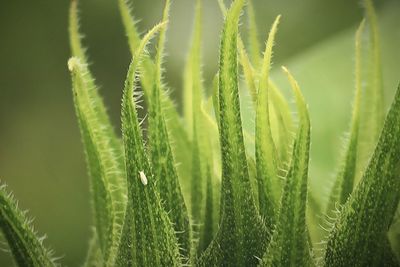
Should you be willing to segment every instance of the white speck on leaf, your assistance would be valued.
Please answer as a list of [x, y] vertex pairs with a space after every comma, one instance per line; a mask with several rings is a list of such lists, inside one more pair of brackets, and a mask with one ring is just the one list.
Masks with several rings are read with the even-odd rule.
[[147, 177], [146, 176], [144, 172], [142, 171], [139, 172], [139, 173], [142, 184], [146, 186], [148, 183]]

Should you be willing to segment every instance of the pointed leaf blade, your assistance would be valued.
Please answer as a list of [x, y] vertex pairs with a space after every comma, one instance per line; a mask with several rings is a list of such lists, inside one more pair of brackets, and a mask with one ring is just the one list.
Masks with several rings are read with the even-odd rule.
[[192, 218], [196, 223], [200, 225], [203, 205], [204, 186], [203, 185], [206, 177], [205, 172], [205, 147], [202, 141], [204, 140], [204, 132], [201, 121], [202, 119], [201, 107], [203, 95], [202, 75], [201, 66], [201, 43], [202, 29], [201, 25], [202, 21], [202, 1], [198, 0], [196, 2], [194, 26], [192, 40], [187, 62], [186, 64], [184, 80], [185, 85], [184, 90], [184, 114], [188, 129], [189, 135], [191, 135], [193, 140], [192, 155], [192, 167], [191, 192]]
[[180, 266], [180, 258], [178, 245], [172, 225], [165, 210], [163, 210], [157, 190], [155, 177], [150, 166], [144, 146], [136, 110], [136, 105], [134, 101], [135, 76], [142, 58], [145, 46], [154, 34], [162, 29], [165, 25], [165, 23], [156, 26], [144, 37], [140, 44], [128, 71], [123, 97], [122, 110], [122, 122], [123, 138], [125, 150], [126, 166], [128, 185], [128, 205], [123, 230], [122, 238], [116, 263], [117, 266]]
[[353, 190], [353, 186], [356, 174], [357, 160], [357, 154], [359, 138], [360, 116], [361, 92], [361, 41], [362, 33], [364, 29], [364, 20], [360, 25], [356, 33], [355, 56], [355, 81], [356, 87], [351, 126], [350, 132], [350, 136], [341, 168], [336, 178], [328, 203], [326, 214], [334, 218], [337, 205], [343, 205]]
[[293, 154], [290, 168], [286, 180], [280, 204], [280, 211], [276, 227], [273, 233], [271, 241], [263, 258], [261, 266], [314, 266], [314, 261], [311, 252], [308, 231], [306, 223], [306, 213], [308, 172], [310, 141], [310, 121], [307, 107], [298, 85], [291, 74], [284, 67], [284, 70], [287, 74], [295, 95], [298, 110], [299, 120], [299, 124], [293, 149]]
[[72, 1], [70, 11], [70, 38], [73, 57], [69, 60], [68, 65], [71, 72], [73, 87], [75, 108], [79, 123], [86, 156], [89, 174], [91, 181], [91, 188], [93, 203], [94, 222], [97, 229], [98, 239], [105, 262], [109, 263], [114, 261], [120, 237], [126, 205], [126, 182], [124, 178], [125, 174], [122, 162], [122, 147], [119, 138], [117, 137], [111, 124], [103, 102], [95, 85], [94, 80], [87, 66], [85, 53], [80, 39], [77, 10], [77, 1]]
[[[186, 261], [190, 260], [191, 244], [191, 232], [188, 213], [186, 205], [184, 201], [175, 165], [175, 160], [172, 151], [171, 141], [166, 122], [166, 114], [162, 104], [163, 100], [162, 96], [164, 92], [162, 82], [162, 62], [164, 54], [164, 50], [166, 35], [166, 27], [160, 31], [157, 47], [157, 52], [155, 60], [155, 82], [150, 96], [151, 100], [148, 107], [149, 111], [148, 125], [149, 137], [149, 151], [150, 159], [154, 175], [157, 179], [158, 191], [163, 202], [164, 209], [169, 211], [168, 215], [174, 226], [175, 231]], [[170, 1], [166, 0], [163, 15], [163, 21], [167, 24], [170, 6]]]
[[370, 161], [361, 181], [343, 208], [339, 217], [333, 229], [330, 234], [325, 255], [325, 266], [380, 266], [380, 253], [385, 242], [387, 231], [392, 221], [398, 205], [400, 196], [400, 181], [398, 178], [400, 159], [400, 140], [398, 137], [400, 134], [400, 87], [396, 93], [393, 103], [386, 118], [384, 126], [374, 153]]
[[[177, 171], [184, 190], [184, 192], [190, 192], [189, 186], [187, 181], [191, 173], [191, 168], [190, 151], [191, 143], [189, 139], [180, 117], [174, 104], [170, 97], [166, 94], [162, 94], [162, 100], [161, 102], [163, 110], [165, 113], [167, 129], [170, 134], [171, 142], [173, 144], [172, 149], [174, 157], [179, 164]], [[129, 46], [132, 56], [133, 56], [140, 43], [140, 35], [136, 26], [136, 22], [129, 4], [129, 0], [119, 0], [119, 7], [122, 20], [128, 39]], [[150, 57], [145, 57], [141, 65], [141, 74], [140, 78], [142, 87], [145, 93], [144, 96], [145, 101], [148, 107], [152, 101], [151, 95], [155, 82], [154, 76], [155, 74], [155, 65]]]
[[257, 70], [261, 63], [260, 52], [261, 51], [260, 46], [258, 39], [258, 34], [257, 25], [254, 8], [253, 4], [251, 0], [248, 0], [247, 4], [248, 22], [248, 30], [249, 28], [248, 37], [248, 43], [250, 50], [251, 61], [252, 65], [256, 67]]
[[0, 189], [0, 228], [7, 241], [16, 262], [20, 267], [31, 267], [42, 266], [46, 267], [57, 266], [52, 256], [52, 252], [45, 247], [43, 243], [43, 238], [38, 237], [36, 232], [33, 228], [30, 220], [26, 216], [26, 214], [19, 209], [17, 203], [11, 194], [6, 191], [6, 186], [1, 184]]
[[258, 187], [259, 209], [266, 222], [268, 229], [272, 229], [275, 222], [276, 202], [274, 201], [278, 198], [280, 189], [277, 178], [277, 170], [278, 160], [276, 157], [277, 153], [271, 130], [269, 106], [269, 75], [272, 53], [272, 49], [276, 32], [280, 17], [279, 15], [273, 24], [273, 25], [269, 34], [261, 70], [258, 91], [256, 111], [256, 139], [255, 146], [256, 156], [257, 178]]
[[[363, 173], [373, 152], [378, 140], [384, 121], [384, 95], [382, 79], [382, 68], [381, 63], [378, 22], [376, 13], [371, 0], [364, 0], [366, 26], [368, 37], [365, 47], [362, 49], [360, 57], [361, 57], [360, 77], [363, 86], [362, 99], [360, 110], [360, 124], [359, 141], [360, 145], [358, 149], [358, 154], [357, 169], [360, 174]], [[361, 178], [359, 174], [357, 180], [357, 182]]]
[[[267, 230], [258, 212], [252, 192], [249, 176], [241, 122], [238, 86], [238, 76], [237, 45], [239, 16], [241, 12], [244, 2], [243, 0], [236, 0], [227, 13], [222, 35], [220, 50], [219, 89], [219, 126], [222, 161], [222, 186], [220, 227], [214, 239], [200, 259], [199, 266], [217, 266], [221, 265], [234, 266], [255, 266], [258, 261], [256, 257], [260, 257], [264, 251], [268, 238]], [[247, 218], [252, 218], [252, 223], [248, 222]]]

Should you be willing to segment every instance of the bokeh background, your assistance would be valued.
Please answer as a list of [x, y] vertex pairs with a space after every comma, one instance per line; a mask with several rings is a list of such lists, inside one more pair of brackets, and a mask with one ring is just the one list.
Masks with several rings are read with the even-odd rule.
[[[21, 208], [29, 210], [38, 231], [49, 235], [46, 243], [51, 245], [66, 266], [79, 266], [85, 257], [90, 231], [91, 220], [88, 181], [81, 141], [73, 107], [70, 80], [66, 62], [70, 56], [67, 29], [69, 0], [7, 1], [3, 0], [0, 9], [0, 179], [8, 184], [18, 200]], [[342, 138], [350, 119], [351, 102], [353, 94], [354, 32], [362, 17], [362, 9], [359, 1], [339, 0], [305, 0], [299, 1], [279, 0], [253, 0], [260, 32], [260, 41], [264, 42], [270, 26], [276, 15], [283, 14], [275, 48], [273, 77], [284, 90], [288, 90], [287, 82], [281, 77], [279, 65], [285, 64], [292, 70], [303, 89], [310, 108], [312, 123], [311, 189], [323, 198], [335, 169], [342, 146]], [[87, 47], [92, 69], [108, 107], [116, 128], [119, 129], [120, 100], [125, 76], [130, 57], [117, 6], [117, 1], [103, 0], [80, 0], [81, 28], [85, 35], [84, 43]], [[194, 10], [194, 0], [173, 0], [168, 39], [165, 78], [179, 107], [181, 97], [182, 71], [189, 42]], [[398, 48], [400, 44], [400, 1], [396, 0], [376, 1], [380, 21], [386, 105], [390, 102], [400, 76]], [[203, 53], [205, 84], [210, 85], [212, 75], [216, 72], [218, 61], [219, 34], [222, 26], [222, 17], [216, 0], [204, 0], [204, 32]], [[133, 0], [134, 13], [139, 20], [138, 26], [143, 32], [160, 20], [164, 0]], [[0, 251], [0, 266], [12, 266], [10, 255]], [[246, 35], [245, 18], [242, 24], [242, 33]], [[7, 248], [7, 244], [0, 244], [1, 248]]]

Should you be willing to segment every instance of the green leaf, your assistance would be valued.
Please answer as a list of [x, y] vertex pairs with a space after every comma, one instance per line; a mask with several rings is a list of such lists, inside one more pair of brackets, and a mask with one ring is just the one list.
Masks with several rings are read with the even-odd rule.
[[125, 174], [123, 166], [122, 149], [121, 143], [116, 135], [108, 117], [106, 110], [101, 98], [98, 93], [94, 80], [87, 66], [86, 59], [80, 40], [77, 10], [77, 1], [72, 1], [70, 11], [70, 36], [72, 52], [74, 57], [69, 60], [68, 65], [72, 75], [73, 91], [75, 108], [79, 123], [86, 156], [90, 179], [95, 227], [97, 228], [98, 239], [104, 260], [107, 264], [111, 264], [115, 259], [115, 254], [118, 247], [126, 206], [126, 187]]
[[248, 0], [247, 3], [248, 25], [248, 43], [250, 50], [251, 61], [252, 65], [256, 67], [258, 69], [261, 63], [260, 56], [260, 50], [261, 52], [260, 45], [258, 39], [258, 35], [257, 24], [254, 9], [253, 4], [251, 0]]
[[[212, 196], [214, 190], [209, 191], [207, 197], [204, 192], [216, 184], [212, 180], [212, 175], [211, 171], [217, 163], [214, 163], [216, 151], [219, 147], [214, 141], [218, 131], [214, 120], [210, 117], [205, 109], [206, 104], [204, 102], [201, 63], [201, 36], [202, 29], [201, 25], [202, 17], [202, 1], [198, 0], [196, 6], [193, 34], [191, 45], [184, 73], [184, 116], [187, 123], [188, 131], [192, 136], [192, 161], [191, 184], [191, 212], [195, 237], [199, 236], [197, 252], [202, 252], [209, 244], [213, 236], [213, 230], [217, 224], [214, 210], [219, 206], [213, 199], [218, 199], [217, 195]], [[211, 181], [207, 182], [208, 178]]]
[[[202, 119], [201, 121], [203, 126], [201, 133], [203, 138], [202, 143], [202, 147], [204, 154], [203, 165], [205, 165], [205, 171], [206, 176], [205, 180], [211, 179], [211, 183], [213, 196], [213, 209], [212, 207], [213, 212], [212, 216], [213, 226], [213, 231], [219, 228], [219, 215], [220, 205], [219, 201], [221, 198], [221, 173], [222, 169], [221, 162], [221, 156], [220, 145], [218, 135], [218, 124], [215, 120], [210, 114], [212, 111], [207, 112], [204, 102], [201, 109]], [[206, 195], [206, 204], [204, 217], [208, 216], [207, 215], [207, 207], [208, 195]], [[208, 190], [208, 181], [206, 184], [206, 190]], [[209, 226], [204, 225], [203, 232], [204, 230]], [[209, 173], [210, 172], [211, 177], [208, 177]]]
[[185, 84], [183, 93], [184, 115], [189, 134], [193, 139], [192, 156], [191, 201], [192, 219], [198, 224], [201, 218], [203, 206], [203, 185], [206, 177], [205, 170], [202, 166], [206, 158], [204, 155], [204, 148], [203, 144], [204, 136], [203, 132], [201, 107], [203, 95], [203, 91], [201, 67], [201, 41], [202, 29], [201, 25], [202, 19], [202, 1], [198, 0], [196, 2], [196, 7], [193, 34], [191, 46], [185, 68], [184, 83]]
[[[132, 16], [131, 8], [129, 6], [129, 0], [118, 0], [118, 3], [119, 9], [123, 24], [125, 28], [125, 32], [128, 39], [128, 42], [130, 50], [132, 55], [134, 55], [140, 44], [141, 40], [140, 34], [139, 33], [137, 29], [136, 23], [137, 23]], [[146, 61], [149, 59], [142, 59]]]
[[[232, 6], [228, 12], [225, 21], [221, 40], [220, 53], [219, 82], [219, 113], [220, 121], [219, 125], [222, 161], [222, 178], [220, 227], [213, 241], [199, 260], [199, 266], [255, 266], [258, 261], [256, 257], [260, 257], [264, 251], [268, 240], [267, 230], [256, 207], [254, 197], [252, 193], [247, 164], [241, 121], [238, 85], [238, 69], [237, 52], [238, 26], [239, 18], [244, 2], [243, 0], [238, 0], [233, 2]], [[251, 223], [247, 219], [251, 217]]]
[[188, 131], [189, 136], [193, 136], [193, 131], [195, 126], [193, 122], [197, 113], [201, 103], [202, 93], [202, 84], [201, 61], [201, 52], [202, 24], [202, 0], [197, 0], [195, 10], [193, 31], [192, 38], [186, 64], [184, 71], [183, 103], [184, 116]]
[[[288, 103], [276, 85], [269, 79], [268, 82], [268, 86], [270, 90], [269, 106], [271, 129], [273, 135], [273, 139], [276, 144], [277, 149], [279, 153], [279, 160], [280, 168], [285, 169], [283, 165], [289, 161], [289, 149], [292, 139], [291, 134], [292, 120]], [[259, 76], [253, 68], [249, 58], [241, 41], [239, 38], [239, 52], [240, 60], [246, 84], [253, 101], [254, 107], [257, 108], [257, 97], [258, 91], [257, 87]]]
[[[201, 207], [203, 211], [201, 215], [199, 235], [199, 246], [198, 251], [203, 252], [208, 246], [213, 238], [215, 233], [219, 226], [218, 222], [219, 214], [219, 201], [221, 197], [220, 191], [221, 185], [220, 172], [221, 174], [220, 150], [220, 146], [218, 138], [218, 126], [214, 119], [210, 116], [206, 110], [206, 101], [203, 100], [201, 107], [199, 119], [200, 139], [197, 141], [201, 150], [201, 167], [203, 175], [202, 179], [205, 181], [205, 187], [204, 202]], [[211, 104], [211, 100], [210, 98], [207, 105]]]
[[389, 231], [389, 238], [392, 248], [393, 251], [397, 258], [398, 262], [400, 262], [400, 206], [399, 206], [394, 220]]
[[[354, 96], [354, 64], [354, 33], [356, 29], [349, 28], [316, 45], [315, 47], [295, 56], [286, 63], [291, 69], [296, 70], [297, 77], [305, 92], [309, 106], [311, 119], [314, 123], [312, 141], [310, 172], [309, 182], [311, 191], [325, 212], [329, 195], [328, 191], [333, 183], [335, 177], [332, 172], [343, 159], [338, 156], [338, 151], [342, 150], [341, 142], [343, 131], [348, 129], [351, 113], [350, 109]], [[385, 104], [386, 109], [396, 89], [399, 77], [396, 64], [399, 60], [398, 54], [391, 52], [399, 42], [399, 35], [392, 35], [393, 30], [398, 27], [399, 2], [392, 2], [381, 6], [378, 13], [379, 17], [379, 25], [382, 49], [382, 62], [384, 66]], [[271, 71], [272, 78], [282, 90], [287, 78], [280, 73], [275, 72], [274, 67]], [[308, 225], [315, 241], [319, 242], [327, 232], [323, 230], [319, 232], [313, 230], [320, 227], [312, 223]], [[364, 48], [368, 40], [364, 31], [362, 44]], [[363, 172], [357, 169], [357, 175], [361, 176]], [[368, 67], [364, 62], [362, 68]], [[372, 155], [372, 150], [368, 157]]]
[[286, 179], [280, 205], [280, 212], [277, 221], [276, 227], [272, 235], [271, 241], [263, 258], [261, 266], [314, 266], [314, 261], [311, 253], [308, 229], [306, 223], [306, 213], [308, 173], [310, 142], [310, 123], [308, 110], [303, 96], [300, 91], [299, 86], [287, 69], [283, 68], [287, 75], [295, 95], [297, 105], [299, 120], [299, 124], [293, 149], [293, 154], [291, 164]]
[[278, 159], [279, 169], [287, 171], [287, 166], [289, 165], [290, 157], [290, 147], [293, 141], [292, 132], [293, 125], [291, 112], [289, 106], [288, 102], [274, 82], [270, 80], [268, 85], [269, 89], [270, 120], [272, 133], [274, 142], [276, 146], [278, 154]]
[[385, 238], [380, 242], [384, 242], [383, 243], [381, 251], [381, 258], [376, 262], [379, 262], [379, 266], [392, 267], [400, 266], [400, 262], [399, 262], [398, 258], [396, 258], [395, 250], [392, 248], [390, 243], [388, 239], [386, 238]]
[[104, 258], [108, 260], [111, 254], [111, 250], [116, 248], [119, 242], [118, 238], [122, 223], [116, 209], [119, 204], [115, 203], [117, 200], [112, 196], [112, 192], [117, 184], [112, 184], [110, 180], [112, 176], [123, 175], [116, 170], [116, 155], [113, 154], [114, 151], [110, 148], [110, 144], [104, 129], [98, 119], [93, 107], [90, 103], [94, 102], [92, 98], [88, 95], [88, 90], [92, 90], [90, 83], [87, 79], [89, 78], [87, 67], [77, 58], [71, 58], [68, 63], [72, 75], [74, 96], [75, 107], [80, 127], [88, 164], [89, 172], [91, 179], [91, 189], [94, 201], [93, 200], [95, 224], [99, 238], [100, 245]]
[[222, 13], [224, 16], [225, 18], [227, 10], [226, 9], [224, 2], [224, 0], [217, 0], [218, 2], [219, 7], [222, 12]]
[[363, 173], [366, 167], [376, 145], [381, 131], [384, 120], [384, 95], [382, 77], [379, 35], [377, 17], [371, 0], [364, 0], [366, 23], [368, 27], [368, 38], [369, 38], [365, 47], [360, 53], [360, 79], [362, 79], [363, 90], [362, 95], [362, 101], [360, 109], [360, 120], [359, 145], [357, 168], [360, 173]]
[[205, 199], [206, 199], [205, 209], [203, 222], [204, 226], [203, 226], [200, 238], [199, 245], [199, 251], [204, 251], [212, 241], [214, 232], [215, 232], [214, 227], [215, 223], [214, 222], [215, 218], [214, 217], [214, 206], [215, 206], [214, 202], [212, 176], [210, 168], [208, 168], [207, 171], [206, 178], [207, 176], [206, 186], [207, 184], [206, 191], [206, 195]]
[[[243, 42], [239, 34], [238, 39], [239, 55], [240, 61], [243, 71], [245, 80], [248, 86], [248, 89], [252, 98], [254, 105], [256, 105], [257, 101], [257, 93], [256, 78], [257, 74], [254, 70], [250, 59], [247, 53]], [[227, 11], [224, 3], [223, 0], [218, 0], [219, 6], [221, 11], [224, 16], [226, 16]]]
[[[93, 106], [100, 122], [102, 123], [104, 127], [113, 149], [117, 155], [123, 154], [122, 151], [122, 145], [120, 139], [116, 135], [113, 126], [112, 126], [104, 104], [99, 94], [97, 89], [87, 91], [94, 100]], [[72, 56], [80, 59], [83, 64], [88, 64], [87, 58], [85, 54], [85, 50], [82, 45], [81, 40], [81, 36], [79, 32], [79, 22], [78, 11], [77, 6], [78, 0], [72, 0], [71, 3], [69, 15], [69, 34]], [[88, 81], [91, 87], [96, 87], [94, 81], [92, 74], [88, 71]], [[122, 169], [123, 163], [123, 158], [119, 159], [120, 168]], [[126, 191], [120, 194], [126, 195]], [[121, 178], [122, 182], [125, 180]], [[119, 192], [118, 190], [115, 192]]]
[[[172, 141], [169, 136], [166, 123], [166, 115], [162, 107], [162, 87], [162, 60], [166, 35], [166, 28], [162, 28], [159, 36], [155, 61], [156, 68], [154, 77], [155, 81], [151, 95], [151, 101], [148, 106], [149, 114], [148, 126], [149, 136], [149, 151], [150, 159], [154, 175], [157, 179], [158, 191], [163, 202], [164, 209], [168, 211], [168, 215], [174, 226], [175, 232], [184, 255], [187, 261], [190, 257], [191, 247], [191, 232], [187, 208], [184, 201], [175, 166], [175, 162], [170, 143]], [[163, 21], [167, 23], [169, 14], [170, 2], [167, 0], [165, 4], [165, 8], [163, 12]]]
[[78, 58], [71, 58], [68, 63], [72, 75], [75, 107], [80, 127], [88, 164], [89, 172], [91, 179], [91, 189], [94, 201], [93, 200], [95, 223], [101, 248], [105, 259], [111, 260], [119, 241], [120, 234], [124, 212], [122, 208], [125, 204], [124, 195], [115, 195], [115, 191], [122, 185], [119, 182], [123, 173], [119, 168], [118, 159], [111, 146], [105, 128], [101, 123], [93, 106], [94, 100], [87, 91], [95, 89], [89, 86], [92, 82], [88, 80], [88, 70], [86, 65], [82, 64]]
[[43, 241], [45, 237], [38, 237], [36, 231], [34, 230], [30, 219], [26, 217], [26, 212], [22, 212], [18, 207], [18, 205], [11, 194], [6, 191], [6, 186], [1, 184], [0, 189], [0, 228], [4, 236], [7, 241], [16, 262], [20, 267], [43, 267], [56, 266], [55, 260], [52, 257], [53, 252], [44, 247]]
[[166, 124], [170, 140], [171, 147], [176, 164], [176, 170], [178, 174], [179, 180], [184, 198], [189, 209], [190, 196], [189, 198], [190, 190], [192, 166], [191, 165], [192, 144], [188, 137], [187, 133], [184, 127], [183, 128], [183, 123], [175, 107], [174, 107], [170, 101], [171, 105], [168, 109], [164, 109], [166, 120]]
[[200, 223], [201, 219], [202, 212], [203, 206], [203, 177], [204, 173], [202, 172], [200, 146], [198, 141], [197, 130], [194, 133], [194, 141], [192, 151], [192, 173], [191, 180], [192, 178], [191, 185], [191, 207], [192, 213], [191, 211], [192, 218], [195, 222]]
[[242, 68], [247, 87], [252, 98], [254, 106], [256, 106], [257, 102], [257, 87], [256, 83], [257, 83], [256, 79], [257, 74], [255, 72], [245, 49], [242, 41], [239, 38], [239, 44], [238, 42], [239, 50], [240, 61]]
[[[289, 161], [289, 147], [292, 142], [291, 132], [292, 124], [292, 120], [289, 106], [287, 101], [278, 88], [269, 78], [268, 81], [268, 87], [270, 90], [269, 106], [271, 130], [273, 135], [273, 139], [276, 145], [279, 158], [278, 162], [280, 169], [287, 169], [283, 166]], [[260, 74], [254, 70], [246, 51], [240, 38], [239, 41], [239, 48], [240, 64], [241, 64], [247, 88], [252, 98], [255, 109], [257, 108], [257, 101], [258, 89], [257, 85], [261, 81], [258, 81]]]
[[[180, 180], [184, 192], [190, 192], [190, 178], [192, 169], [191, 166], [191, 143], [190, 141], [179, 114], [172, 100], [166, 93], [161, 94], [162, 102], [161, 100], [162, 109], [165, 115], [165, 121], [171, 143], [172, 150], [175, 160], [180, 164], [176, 167]], [[140, 37], [136, 26], [136, 22], [129, 6], [129, 0], [119, 0], [119, 7], [124, 27], [128, 37], [128, 42], [132, 56], [134, 55], [137, 48], [138, 48]], [[144, 97], [146, 105], [149, 107], [154, 100], [151, 96], [155, 83], [155, 70], [156, 66], [150, 57], [145, 57], [141, 65], [141, 74], [140, 79], [142, 87], [144, 91]], [[188, 196], [187, 200], [190, 200]]]
[[353, 186], [356, 174], [358, 145], [359, 139], [360, 115], [361, 93], [361, 58], [361, 36], [364, 29], [364, 20], [360, 25], [356, 33], [355, 52], [355, 94], [352, 118], [350, 129], [350, 135], [341, 168], [336, 178], [328, 203], [326, 211], [327, 216], [334, 218], [338, 206], [343, 205], [353, 190]]
[[[270, 112], [271, 128], [276, 146], [279, 153], [279, 168], [285, 171], [289, 160], [289, 156], [290, 146], [292, 142], [291, 132], [292, 124], [292, 120], [288, 103], [276, 85], [269, 79], [268, 81], [271, 95], [270, 100]], [[257, 107], [257, 99], [259, 79], [260, 74], [258, 69], [254, 69], [251, 61], [247, 53], [242, 40], [239, 35], [238, 45], [239, 47], [239, 56], [246, 84], [254, 104], [255, 110]], [[250, 41], [252, 49], [251, 53], [253, 60], [259, 52], [253, 53], [254, 51], [259, 49], [255, 43], [254, 36], [257, 36], [256, 30], [251, 30], [256, 32], [250, 32], [249, 37], [253, 36], [252, 41]], [[248, 12], [249, 10], [249, 22], [251, 25], [255, 24], [254, 12], [251, 11], [251, 3], [249, 3]], [[219, 1], [221, 11], [225, 16], [226, 12], [226, 9], [223, 1]], [[249, 142], [254, 143], [251, 137]]]
[[[132, 14], [131, 9], [129, 5], [129, 0], [118, 0], [120, 13], [127, 37], [130, 50], [132, 56], [135, 55], [136, 50], [137, 50], [141, 40], [141, 38], [136, 25], [136, 22]], [[154, 83], [155, 65], [152, 61], [150, 57], [144, 57], [141, 66], [141, 77], [140, 77], [143, 89], [145, 92], [144, 96], [146, 103], [149, 103], [152, 89]]]
[[120, 247], [116, 263], [117, 266], [180, 266], [181, 260], [177, 240], [175, 236], [172, 224], [168, 217], [167, 212], [163, 209], [160, 198], [157, 191], [156, 178], [153, 174], [143, 143], [142, 134], [138, 120], [135, 101], [135, 75], [139, 67], [144, 51], [146, 45], [155, 34], [166, 26], [165, 22], [154, 27], [143, 39], [137, 50], [129, 68], [124, 90], [121, 116], [122, 120], [122, 124], [123, 138], [125, 150], [125, 160], [128, 184], [128, 204]]
[[218, 73], [214, 76], [213, 81], [213, 86], [212, 97], [214, 112], [215, 117], [217, 124], [218, 125], [219, 125], [220, 119], [219, 100], [219, 75]]
[[269, 106], [269, 90], [268, 86], [270, 65], [271, 65], [272, 49], [276, 32], [280, 17], [278, 15], [271, 29], [266, 46], [259, 83], [256, 110], [256, 121], [255, 132], [256, 138], [255, 147], [257, 175], [258, 189], [259, 208], [261, 215], [265, 218], [267, 229], [272, 229], [275, 222], [276, 203], [274, 199], [278, 199], [280, 188], [278, 185], [277, 172], [277, 154], [271, 130]]
[[375, 150], [361, 181], [343, 208], [338, 219], [335, 223], [334, 227], [330, 234], [325, 255], [325, 266], [383, 266], [380, 257], [386, 241], [386, 235], [395, 213], [399, 202], [400, 192], [400, 180], [398, 177], [400, 162], [400, 140], [398, 137], [400, 134], [400, 88], [398, 88], [392, 105], [386, 118], [382, 132]]

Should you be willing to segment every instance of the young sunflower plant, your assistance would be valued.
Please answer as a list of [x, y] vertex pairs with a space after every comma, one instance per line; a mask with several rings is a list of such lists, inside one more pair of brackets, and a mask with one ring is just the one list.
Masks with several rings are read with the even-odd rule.
[[[76, 0], [71, 2], [69, 31], [72, 55], [67, 64], [72, 78], [73, 98], [87, 162], [92, 201], [93, 232], [84, 266], [399, 266], [399, 251], [395, 251], [388, 234], [389, 228], [400, 220], [397, 211], [400, 195], [400, 88], [396, 93], [385, 119], [377, 18], [371, 0], [364, 0], [365, 16], [355, 35], [355, 94], [349, 135], [331, 194], [326, 205], [319, 204], [308, 191], [311, 125], [307, 104], [298, 84], [287, 68], [282, 67], [293, 90], [297, 116], [293, 119], [289, 103], [270, 78], [272, 51], [280, 16], [273, 23], [261, 58], [253, 7], [250, 0], [235, 0], [228, 9], [219, 1], [225, 19], [220, 42], [219, 69], [209, 91], [203, 83], [201, 55], [202, 27], [202, 0], [197, 0], [193, 34], [184, 74], [183, 103], [183, 117], [179, 113], [167, 92], [168, 88], [163, 79], [163, 59], [170, 6], [170, 1], [166, 0], [161, 22], [142, 36], [138, 31], [127, 0], [118, 2], [132, 57], [125, 82], [121, 107], [122, 138], [115, 132], [89, 67], [80, 36]], [[0, 191], [0, 227], [18, 266], [44, 267], [60, 265], [35, 231], [25, 212], [20, 211], [14, 198], [2, 185]], [[242, 72], [244, 79], [243, 85], [249, 92], [255, 114], [254, 136], [242, 127], [239, 78]], [[307, 207], [326, 231], [322, 240], [312, 240], [306, 218]], [[247, 51], [238, 29], [245, 3], [250, 27]], [[155, 55], [150, 55], [146, 48], [157, 35]], [[147, 112], [145, 119], [139, 118], [138, 113], [142, 100]], [[143, 134], [145, 120], [147, 135]]]

